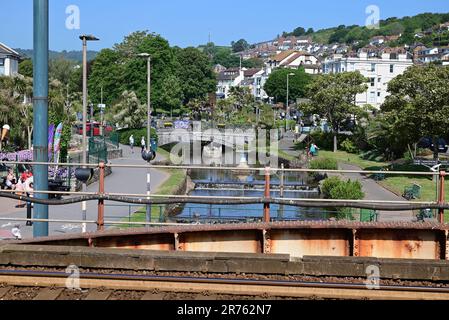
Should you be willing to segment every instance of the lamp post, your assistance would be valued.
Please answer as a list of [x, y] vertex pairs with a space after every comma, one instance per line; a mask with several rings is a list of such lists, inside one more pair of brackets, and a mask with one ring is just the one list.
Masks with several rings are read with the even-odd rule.
[[287, 132], [287, 128], [289, 117], [290, 119], [289, 115], [290, 111], [289, 113], [289, 79], [291, 76], [295, 76], [295, 74], [293, 73], [291, 73], [287, 75], [287, 94], [286, 109], [286, 113], [285, 128]]
[[[148, 53], [142, 53], [137, 56], [147, 59], [147, 148], [146, 153], [147, 157], [151, 157], [152, 152], [151, 147], [151, 55]], [[150, 199], [151, 191], [151, 171], [148, 167], [147, 178], [147, 193], [148, 199]], [[148, 204], [146, 207], [146, 221], [151, 223], [151, 205]], [[143, 156], [145, 160], [145, 154], [141, 156]]]
[[[34, 0], [33, 5], [33, 24], [34, 34], [33, 38], [34, 56], [33, 85], [34, 135], [34, 146], [33, 151], [34, 161], [39, 162], [48, 162], [48, 89], [49, 85], [48, 78], [49, 27], [49, 4], [48, 0]], [[44, 192], [48, 190], [48, 165], [36, 165], [33, 168], [35, 190]], [[48, 222], [35, 222], [33, 232], [34, 237], [41, 237], [48, 236], [49, 228]], [[39, 219], [48, 220], [48, 205], [35, 204], [34, 218]], [[36, 193], [35, 197], [40, 200], [45, 200], [49, 198], [47, 194]]]
[[[82, 146], [82, 160], [83, 164], [87, 164], [88, 160], [87, 159], [87, 122], [86, 124], [87, 116], [88, 97], [87, 82], [87, 41], [98, 41], [99, 39], [92, 35], [82, 35], [79, 37], [82, 41], [83, 47], [83, 123]], [[87, 205], [85, 201], [82, 204], [82, 215], [83, 221], [87, 221]], [[83, 233], [87, 232], [86, 227], [86, 223], [83, 223], [82, 228]], [[86, 192], [87, 187], [86, 183], [83, 183], [83, 192]], [[92, 123], [91, 126], [92, 129]]]

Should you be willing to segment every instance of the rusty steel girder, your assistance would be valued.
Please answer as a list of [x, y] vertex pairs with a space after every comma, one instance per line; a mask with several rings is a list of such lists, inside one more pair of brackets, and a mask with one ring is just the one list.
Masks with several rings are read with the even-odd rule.
[[118, 230], [113, 230], [84, 234], [76, 234], [10, 243], [67, 246], [86, 246], [104, 248], [138, 249], [151, 250], [197, 252], [243, 253], [288, 254], [294, 258], [301, 258], [305, 256], [354, 257], [363, 257], [405, 259], [449, 260], [449, 226], [435, 223], [369, 223], [347, 222], [282, 222], [276, 223], [179, 226]]

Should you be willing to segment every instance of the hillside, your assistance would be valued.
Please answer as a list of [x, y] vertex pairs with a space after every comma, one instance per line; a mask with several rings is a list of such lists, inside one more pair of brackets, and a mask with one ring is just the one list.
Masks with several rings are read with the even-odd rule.
[[385, 36], [402, 35], [396, 44], [409, 44], [414, 42], [416, 33], [426, 33], [420, 38], [420, 42], [429, 45], [449, 45], [449, 37], [442, 37], [440, 40], [439, 25], [449, 21], [449, 13], [424, 13], [411, 17], [398, 18], [394, 17], [380, 21], [380, 28], [371, 30], [364, 26], [353, 25], [349, 26], [341, 25], [337, 27], [333, 28], [324, 29], [316, 31], [299, 27], [291, 32], [284, 32], [282, 36], [304, 36], [306, 35], [312, 37], [315, 42], [326, 44], [338, 42], [341, 43], [352, 44], [357, 41], [362, 45], [367, 44], [370, 39], [375, 36]]
[[[71, 60], [80, 63], [82, 62], [82, 51], [65, 51], [59, 52], [50, 50], [49, 55], [50, 59], [58, 59], [62, 58], [67, 60]], [[29, 49], [13, 49], [15, 50], [21, 54], [24, 58], [31, 58], [32, 60], [33, 54], [33, 50]], [[93, 60], [96, 56], [99, 53], [95, 51], [89, 51], [88, 50], [87, 55], [88, 60]]]

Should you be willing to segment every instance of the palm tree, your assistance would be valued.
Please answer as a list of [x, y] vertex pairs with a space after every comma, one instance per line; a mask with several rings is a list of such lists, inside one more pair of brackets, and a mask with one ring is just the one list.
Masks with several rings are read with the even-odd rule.
[[146, 118], [147, 107], [141, 103], [134, 92], [125, 91], [122, 94], [120, 101], [113, 107], [112, 114], [112, 118], [114, 122], [118, 123], [120, 127], [137, 129], [142, 127], [144, 122]]

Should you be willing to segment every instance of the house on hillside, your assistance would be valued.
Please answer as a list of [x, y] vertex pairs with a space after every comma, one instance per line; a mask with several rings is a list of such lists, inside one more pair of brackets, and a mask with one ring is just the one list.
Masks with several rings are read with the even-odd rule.
[[216, 64], [215, 66], [214, 64], [214, 72], [218, 74], [219, 73], [226, 70], [226, 68], [220, 64]]
[[443, 24], [440, 24], [440, 30], [444, 30], [449, 31], [449, 22], [447, 22]]
[[449, 66], [449, 53], [447, 53], [443, 55], [441, 59], [442, 61], [442, 65], [445, 66]]
[[373, 37], [370, 41], [370, 45], [373, 46], [378, 46], [383, 44], [387, 41], [386, 40], [384, 36], [377, 36]]
[[441, 59], [439, 48], [433, 47], [435, 48], [426, 48], [421, 50], [417, 52], [416, 61], [419, 63], [428, 63], [440, 61]]
[[19, 70], [19, 63], [21, 59], [20, 54], [14, 50], [4, 44], [0, 42], [0, 76], [14, 76], [18, 74]]
[[289, 50], [289, 51], [282, 52], [270, 58], [267, 62], [267, 68], [269, 71], [268, 73], [277, 68], [286, 68], [297, 69], [300, 67], [304, 67], [305, 71], [310, 74], [315, 74], [319, 73], [321, 69], [320, 64], [318, 59], [315, 55], [302, 51]]
[[218, 73], [218, 79], [217, 90], [216, 94], [218, 99], [227, 99], [229, 96], [229, 92], [231, 87], [235, 87], [240, 85], [244, 79], [244, 74], [245, 68], [239, 69], [241, 68], [230, 68], [225, 70]]

